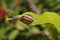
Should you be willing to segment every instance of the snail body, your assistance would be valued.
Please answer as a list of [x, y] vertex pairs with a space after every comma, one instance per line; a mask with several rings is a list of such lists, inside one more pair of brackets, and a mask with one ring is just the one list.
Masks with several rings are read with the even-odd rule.
[[29, 25], [30, 24], [33, 22], [33, 17], [31, 15], [27, 14], [23, 15], [22, 17], [18, 17], [16, 16], [15, 15], [14, 20], [18, 21], [18, 20], [24, 23], [25, 24]]

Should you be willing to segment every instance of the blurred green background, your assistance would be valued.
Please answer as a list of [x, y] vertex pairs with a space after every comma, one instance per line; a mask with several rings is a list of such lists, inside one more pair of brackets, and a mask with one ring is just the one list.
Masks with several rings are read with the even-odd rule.
[[[26, 0], [18, 0], [19, 2], [16, 1], [16, 0], [0, 0], [1, 3], [2, 3], [2, 7], [5, 9], [5, 8], [8, 14], [7, 14], [7, 17], [6, 18], [5, 21], [10, 21], [12, 23], [18, 26], [24, 28], [24, 31], [19, 31], [19, 30], [15, 29], [7, 25], [5, 22], [0, 23], [0, 40], [60, 40], [60, 0], [32, 0], [32, 1], [35, 5], [40, 11], [41, 12], [41, 15], [39, 15], [36, 13], [33, 12], [32, 10], [30, 10], [30, 8], [28, 7], [28, 4]], [[19, 21], [12, 20], [12, 19], [14, 16], [22, 17], [24, 15], [26, 14], [32, 15], [32, 17], [34, 18], [34, 22], [31, 24], [30, 25], [27, 25]], [[32, 29], [33, 31], [35, 31], [35, 32], [40, 32], [41, 31], [41, 32], [48, 32], [50, 34], [49, 37], [51, 37], [51, 39], [49, 39], [47, 36], [44, 35], [41, 35], [38, 33], [38, 34], [33, 33], [31, 34], [31, 33], [29, 33], [29, 30]], [[15, 3], [19, 3], [19, 5], [17, 5]], [[10, 6], [12, 4], [12, 6]], [[16, 2], [13, 1], [16, 1]], [[41, 26], [38, 26], [41, 25]], [[14, 8], [14, 7], [16, 7]], [[10, 19], [11, 18], [11, 20]], [[36, 26], [36, 25], [38, 25]], [[16, 5], [16, 6], [15, 6]]]

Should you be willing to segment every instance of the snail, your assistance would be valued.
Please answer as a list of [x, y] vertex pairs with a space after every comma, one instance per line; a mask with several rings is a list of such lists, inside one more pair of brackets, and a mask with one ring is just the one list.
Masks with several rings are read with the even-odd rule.
[[19, 21], [23, 22], [23, 23], [28, 25], [32, 23], [33, 21], [33, 17], [31, 15], [27, 14], [23, 15], [25, 16], [19, 17], [15, 16], [13, 19], [17, 21], [19, 20]]

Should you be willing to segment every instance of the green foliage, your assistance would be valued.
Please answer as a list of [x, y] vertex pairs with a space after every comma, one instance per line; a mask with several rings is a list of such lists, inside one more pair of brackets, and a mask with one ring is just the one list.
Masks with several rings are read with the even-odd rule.
[[58, 13], [60, 9], [60, 0], [37, 0], [40, 1], [36, 3], [38, 4], [37, 7], [38, 7], [43, 5], [42, 9], [43, 8], [42, 10], [41, 7], [39, 8], [42, 12], [46, 12], [43, 10], [47, 9], [47, 11], [49, 11], [53, 12], [53, 11]]
[[51, 36], [52, 38], [52, 40], [59, 40], [58, 35], [60, 35], [57, 30], [55, 26], [54, 25], [50, 23], [46, 23], [45, 26], [46, 24], [48, 28]]
[[[50, 35], [54, 34], [54, 32], [58, 33], [60, 33], [60, 21], [59, 23], [60, 19], [59, 20], [60, 16], [57, 14], [53, 12], [46, 12], [40, 15], [30, 12], [27, 12], [22, 15], [18, 15], [19, 17], [25, 15], [25, 14], [29, 14], [33, 16], [34, 20], [33, 24], [32, 22], [33, 25], [40, 24], [50, 23], [54, 25], [54, 26], [51, 26], [50, 28], [49, 25], [46, 26], [49, 27], [50, 29], [51, 33], [52, 31], [53, 33]], [[53, 35], [53, 40], [55, 39], [54, 36], [56, 37], [57, 36]], [[53, 27], [52, 30], [51, 27], [52, 27]], [[57, 30], [57, 32], [55, 31]], [[56, 30], [55, 29], [56, 27]], [[57, 39], [58, 39], [58, 38], [57, 37]]]
[[[14, 29], [6, 24], [5, 22], [3, 23], [2, 24], [0, 23], [0, 26], [2, 26], [0, 27], [0, 40], [3, 40], [3, 39], [7, 31], [10, 31], [11, 29], [12, 31], [10, 33], [8, 33], [9, 34], [9, 37], [8, 38], [9, 38], [9, 40], [14, 39], [19, 35], [19, 37], [18, 38], [20, 38], [24, 40], [23, 37], [27, 40], [27, 37], [29, 40], [35, 40], [36, 37], [36, 40], [45, 40], [46, 37], [45, 36], [37, 35], [36, 34], [31, 34], [27, 31], [30, 30], [31, 28], [30, 29], [31, 25], [33, 30], [37, 32], [41, 31], [38, 29], [38, 27], [36, 27], [34, 25], [37, 25], [38, 24], [42, 25], [45, 30], [44, 31], [48, 31], [50, 33], [50, 36], [51, 36], [51, 40], [60, 40], [60, 15], [58, 15], [58, 13], [55, 13], [55, 12], [48, 12], [48, 11], [55, 11], [60, 13], [59, 10], [60, 10], [60, 0], [40, 0], [38, 1], [39, 0], [33, 1], [41, 11], [41, 12], [43, 12], [43, 14], [39, 15], [32, 12], [27, 12], [27, 11], [30, 11], [27, 9], [27, 4], [26, 1], [23, 0], [21, 0], [21, 5], [23, 5], [23, 6], [21, 6], [14, 9], [9, 9], [8, 7], [9, 7], [9, 4], [11, 4], [11, 2], [14, 2], [11, 0], [10, 1], [6, 0], [6, 3], [5, 0], [0, 1], [2, 2], [3, 8], [5, 8], [8, 13], [8, 15], [7, 15], [7, 20], [4, 21], [11, 20], [12, 22], [11, 23], [13, 23], [14, 22], [15, 23], [15, 25], [19, 26], [19, 27], [21, 27], [25, 29], [25, 31], [24, 32], [22, 32], [16, 29]], [[23, 15], [25, 15], [25, 14], [30, 14], [34, 18], [34, 22], [31, 24], [30, 25], [27, 25], [19, 21], [14, 21], [14, 20], [12, 20], [12, 18], [14, 16], [22, 17]], [[19, 15], [20, 12], [26, 12], [21, 15]], [[22, 37], [22, 36], [24, 36]], [[38, 4], [38, 5], [37, 4]], [[45, 29], [46, 28], [46, 29]], [[13, 29], [13, 30], [12, 29]]]

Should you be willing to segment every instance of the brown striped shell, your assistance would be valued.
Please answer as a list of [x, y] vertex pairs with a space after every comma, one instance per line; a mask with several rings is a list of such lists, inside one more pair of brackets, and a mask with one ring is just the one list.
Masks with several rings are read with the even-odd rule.
[[32, 23], [33, 21], [33, 17], [31, 15], [27, 14], [23, 16], [20, 18], [20, 21], [28, 25]]

